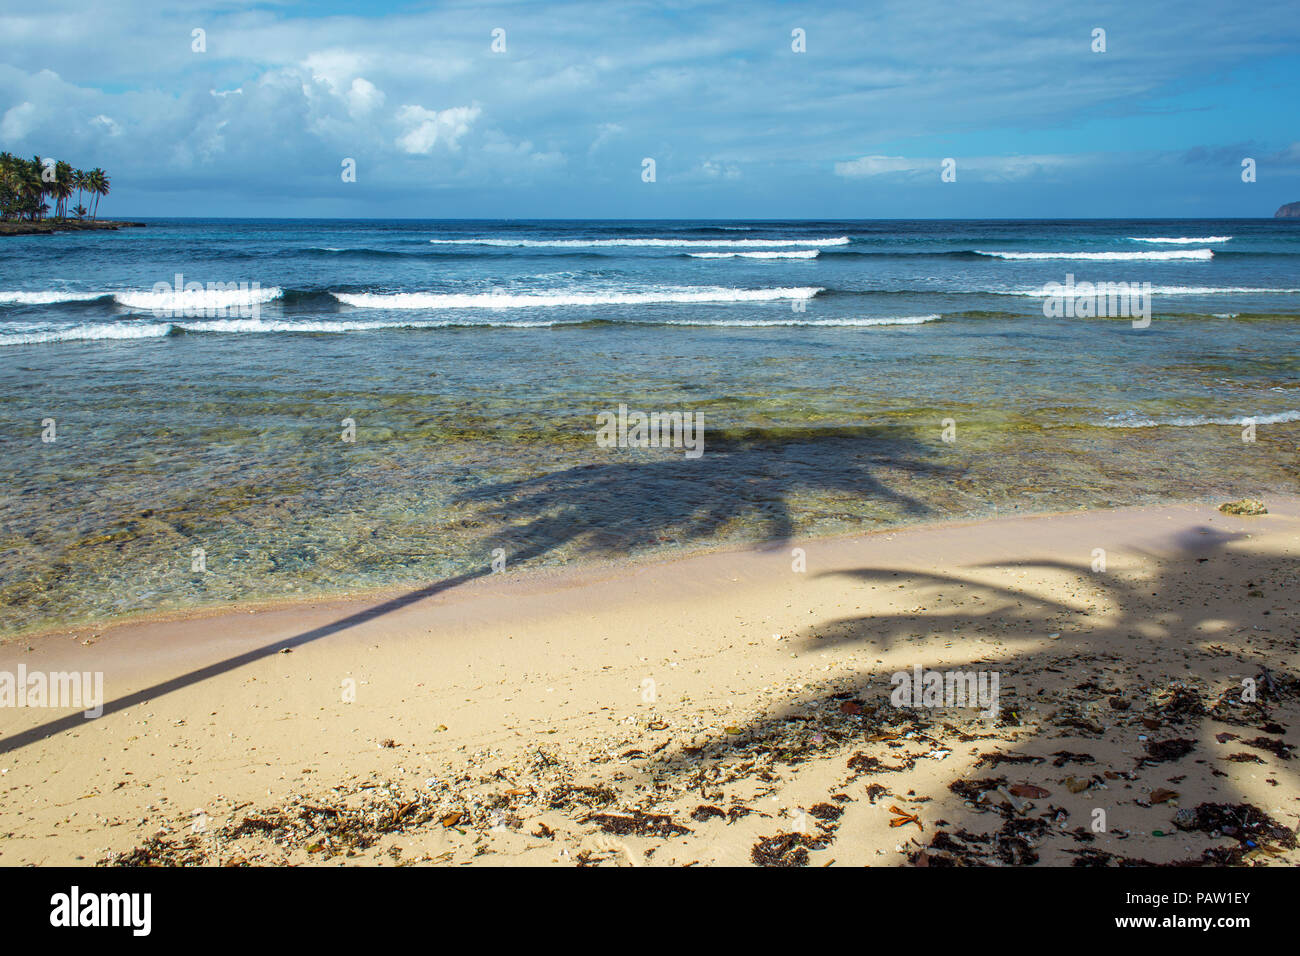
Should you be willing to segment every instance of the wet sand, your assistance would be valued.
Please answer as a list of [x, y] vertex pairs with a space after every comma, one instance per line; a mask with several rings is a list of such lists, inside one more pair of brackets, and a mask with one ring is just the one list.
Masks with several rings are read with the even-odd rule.
[[[0, 671], [103, 671], [107, 708], [96, 720], [65, 710], [0, 707], [0, 865], [120, 862], [604, 865], [1066, 865], [1129, 862], [1296, 865], [1300, 794], [1291, 762], [1300, 722], [1300, 652], [1294, 596], [1300, 583], [1300, 497], [1265, 496], [1269, 515], [1236, 518], [1202, 503], [1004, 519], [806, 541], [629, 566], [499, 575], [362, 599], [256, 608], [28, 637], [0, 648]], [[992, 718], [971, 707], [895, 707], [890, 675], [916, 668], [997, 673], [1000, 692]], [[1241, 700], [1244, 678], [1259, 687], [1256, 702]]]

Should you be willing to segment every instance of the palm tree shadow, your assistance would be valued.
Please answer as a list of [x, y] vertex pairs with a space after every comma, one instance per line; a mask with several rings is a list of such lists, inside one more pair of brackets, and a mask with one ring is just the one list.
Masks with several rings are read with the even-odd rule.
[[887, 484], [878, 473], [885, 465], [909, 475], [950, 476], [954, 469], [932, 462], [933, 450], [898, 429], [868, 428], [813, 429], [779, 438], [755, 434], [711, 438], [703, 458], [690, 461], [679, 452], [653, 457], [612, 449], [610, 464], [586, 464], [531, 479], [487, 484], [461, 495], [458, 502], [481, 507], [496, 525], [488, 543], [512, 553], [544, 554], [572, 544], [581, 553], [600, 556], [625, 555], [671, 542], [711, 542], [728, 529], [745, 525], [744, 536], [768, 542], [786, 541], [798, 530], [790, 504], [792, 497], [804, 493], [836, 494], [860, 503], [866, 501], [904, 519], [925, 516], [931, 510], [910, 493]]
[[[1235, 536], [1204, 528], [1182, 536], [1168, 556], [1136, 553], [1140, 570], [1105, 573], [1054, 559], [1014, 561], [1016, 569], [1052, 577], [1076, 590], [1067, 600], [1034, 590], [993, 585], [970, 576], [867, 567], [826, 573], [856, 584], [901, 586], [908, 601], [930, 606], [926, 614], [892, 613], [844, 618], [814, 626], [798, 637], [803, 654], [851, 644], [884, 654], [915, 648], [906, 665], [860, 674], [828, 690], [803, 693], [698, 747], [684, 741], [643, 766], [647, 779], [708, 778], [709, 767], [743, 756], [781, 769], [814, 759], [845, 759], [845, 778], [887, 788], [899, 766], [863, 753], [884, 738], [925, 740], [925, 749], [945, 740], [953, 753], [992, 731], [1012, 743], [1009, 760], [987, 752], [969, 770], [989, 766], [985, 781], [952, 780], [952, 788], [924, 805], [928, 819], [961, 819], [975, 789], [991, 788], [999, 763], [1013, 763], [1020, 774], [1056, 774], [1046, 787], [1057, 794], [1048, 810], [1059, 815], [1064, 776], [1089, 777], [1092, 757], [1082, 751], [1120, 737], [1135, 754], [1116, 780], [1094, 774], [1087, 791], [1095, 801], [1109, 801], [1125, 819], [1142, 786], [1157, 774], [1210, 774], [1219, 789], [1231, 787], [1227, 761], [1265, 763], [1275, 786], [1283, 785], [1292, 746], [1279, 740], [1288, 721], [1300, 720], [1300, 679], [1282, 669], [1293, 649], [1283, 625], [1267, 636], [1269, 617], [1296, 572], [1293, 558], [1230, 551]], [[976, 712], [893, 706], [891, 673], [911, 670], [912, 664], [937, 670], [998, 671], [1001, 679], [998, 719], [956, 729], [951, 722]], [[1079, 842], [1065, 851], [1080, 863], [1115, 863], [1120, 858], [1088, 848], [1093, 836], [1083, 827], [1060, 833], [1056, 815], [1049, 825], [1033, 819], [1033, 831]], [[975, 857], [935, 851], [964, 846], [930, 830], [933, 842], [911, 855], [934, 865], [968, 862]], [[1229, 851], [1211, 847], [1195, 864], [1240, 863], [1248, 843]], [[956, 660], [942, 649], [951, 634], [982, 639]], [[1220, 806], [1246, 805], [1261, 798], [1236, 789]], [[1289, 827], [1260, 830], [1294, 849]], [[1248, 593], [1229, 593], [1224, 582], [1239, 576], [1248, 583]], [[1244, 699], [1242, 675], [1254, 681], [1255, 701]], [[1008, 826], [1030, 826], [1007, 804]], [[1000, 562], [967, 566], [972, 571], [1008, 565]], [[1004, 862], [1035, 862], [1035, 851]], [[1120, 865], [1141, 865], [1147, 861], [1124, 859]]]
[[[630, 458], [606, 465], [587, 465], [524, 481], [490, 483], [460, 497], [461, 505], [493, 504], [500, 527], [489, 535], [488, 545], [506, 548], [516, 567], [570, 543], [591, 554], [625, 553], [662, 543], [669, 534], [686, 541], [706, 539], [732, 521], [755, 515], [768, 538], [787, 538], [795, 526], [788, 501], [792, 494], [819, 489], [885, 502], [909, 515], [925, 515], [927, 508], [910, 496], [887, 486], [874, 472], [882, 464], [912, 472], [944, 475], [946, 468], [922, 460], [927, 446], [894, 429], [843, 428], [810, 430], [782, 439], [749, 435], [711, 440], [703, 459], [665, 458]], [[492, 567], [485, 565], [421, 587], [334, 622], [197, 669], [104, 703], [102, 717], [171, 693], [278, 653], [334, 635], [491, 573]], [[0, 755], [84, 725], [83, 715], [76, 712], [0, 739]]]

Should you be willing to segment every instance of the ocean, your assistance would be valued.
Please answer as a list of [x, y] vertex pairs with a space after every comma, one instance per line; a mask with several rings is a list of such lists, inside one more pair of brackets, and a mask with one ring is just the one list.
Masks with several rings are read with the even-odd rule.
[[[170, 219], [129, 230], [0, 238], [0, 631], [6, 634], [200, 606], [418, 585], [471, 573], [611, 560], [933, 521], [1298, 490], [1300, 459], [1300, 223], [1278, 220], [896, 221], [354, 221]], [[698, 415], [705, 446], [697, 459], [676, 448], [603, 447], [596, 439], [597, 416], [624, 406], [634, 411]], [[1120, 316], [1085, 284], [1106, 281], [1142, 290]]]

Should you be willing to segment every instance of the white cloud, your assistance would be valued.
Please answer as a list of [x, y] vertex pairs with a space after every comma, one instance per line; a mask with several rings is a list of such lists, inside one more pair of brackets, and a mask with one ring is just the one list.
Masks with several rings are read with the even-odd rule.
[[[1070, 165], [1082, 162], [1085, 156], [1033, 155], [955, 157], [957, 180], [967, 178], [979, 181], [1006, 181], [1021, 180], [1052, 173]], [[848, 178], [868, 178], [888, 175], [894, 179], [939, 178], [946, 157], [915, 157], [868, 155], [855, 160], [835, 163], [834, 171], [837, 176]]]
[[115, 120], [105, 115], [101, 114], [94, 117], [91, 122], [97, 127], [101, 129], [109, 136], [120, 136], [123, 131], [121, 126]]
[[368, 114], [382, 106], [385, 100], [385, 94], [373, 84], [364, 78], [358, 77], [353, 79], [350, 87], [345, 96], [349, 111], [354, 117]]
[[459, 139], [465, 135], [482, 112], [478, 107], [455, 107], [439, 111], [429, 110], [417, 105], [403, 105], [396, 115], [398, 122], [408, 127], [407, 131], [397, 138], [396, 145], [408, 154], [429, 154], [440, 141], [450, 152], [459, 149]]
[[919, 161], [897, 156], [872, 155], [846, 162], [837, 162], [834, 168], [835, 174], [847, 178], [871, 177], [888, 173], [903, 172], [913, 172], [917, 170]]
[[700, 172], [706, 177], [712, 179], [722, 179], [733, 180], [741, 177], [740, 169], [734, 164], [707, 160], [700, 165]]
[[32, 102], [24, 102], [6, 111], [0, 123], [0, 136], [6, 141], [22, 140], [34, 127], [38, 118], [38, 112]]
[[331, 49], [312, 53], [306, 57], [302, 64], [316, 82], [326, 83], [334, 93], [345, 87], [349, 79], [358, 75], [366, 65], [365, 57], [343, 49]]

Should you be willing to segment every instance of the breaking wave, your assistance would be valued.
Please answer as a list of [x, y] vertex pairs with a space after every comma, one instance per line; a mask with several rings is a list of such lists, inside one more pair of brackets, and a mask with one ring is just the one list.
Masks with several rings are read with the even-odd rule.
[[771, 320], [669, 320], [661, 324], [672, 326], [728, 327], [759, 328], [768, 327], [863, 327], [901, 325], [917, 325], [940, 320], [940, 314], [857, 318], [803, 319], [796, 318]]
[[532, 293], [331, 293], [339, 302], [359, 308], [407, 309], [459, 309], [476, 308], [493, 309], [558, 307], [563, 306], [749, 302], [810, 299], [823, 289], [819, 287], [791, 287], [760, 289], [741, 289], [700, 287], [641, 292], [608, 292], [586, 293], [562, 292]]
[[551, 240], [503, 239], [484, 237], [470, 237], [459, 239], [430, 239], [429, 243], [451, 245], [478, 245], [504, 247], [537, 248], [567, 248], [636, 247], [659, 248], [693, 248], [697, 247], [736, 248], [818, 247], [847, 245], [850, 241], [848, 236], [808, 239], [676, 239], [654, 238], [602, 239], [555, 239]]
[[1127, 237], [1132, 241], [1159, 244], [1181, 244], [1185, 245], [1209, 243], [1225, 243], [1231, 240], [1233, 236], [1211, 236], [1207, 237]]
[[717, 252], [695, 252], [687, 253], [688, 257], [710, 259], [734, 258], [736, 257], [758, 259], [814, 259], [820, 254], [820, 250], [786, 250], [784, 251]]
[[1258, 425], [1277, 424], [1300, 421], [1300, 411], [1288, 411], [1277, 413], [1255, 416], [1220, 417], [1198, 416], [1186, 416], [1161, 419], [1139, 418], [1131, 414], [1112, 416], [1097, 424], [1103, 427], [1114, 428], [1187, 427], [1196, 427], [1210, 425], [1241, 426], [1247, 424], [1247, 419]]
[[1214, 252], [1208, 248], [1194, 250], [1175, 250], [1140, 252], [1006, 252], [975, 250], [977, 255], [1009, 260], [1058, 260], [1123, 261], [1207, 260], [1213, 258]]

